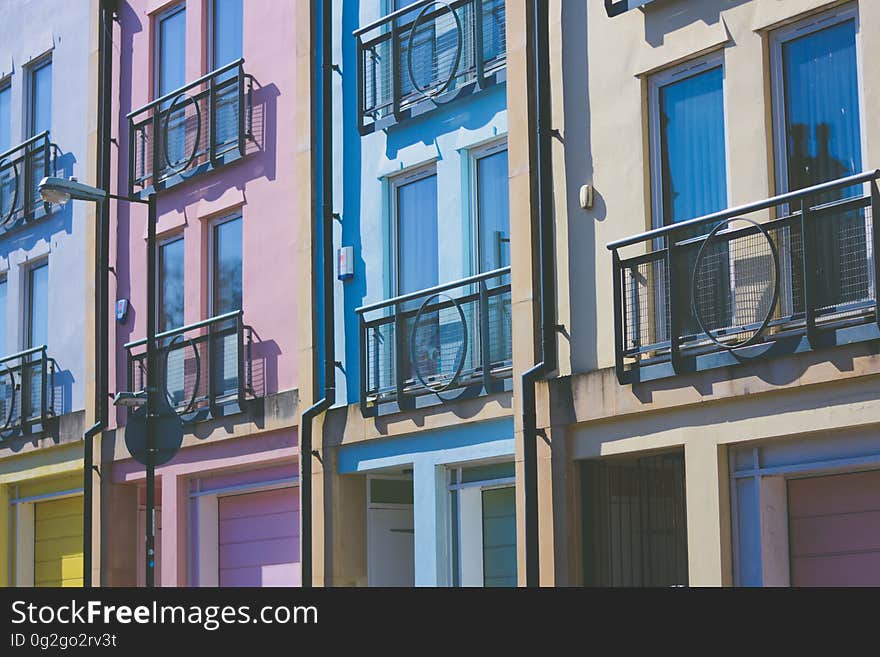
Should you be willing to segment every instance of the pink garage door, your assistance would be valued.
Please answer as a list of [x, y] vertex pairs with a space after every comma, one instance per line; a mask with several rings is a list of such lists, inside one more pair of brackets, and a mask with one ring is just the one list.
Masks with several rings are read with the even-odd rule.
[[880, 471], [865, 472], [791, 480], [787, 483], [790, 525], [791, 581], [793, 586], [880, 586]]
[[300, 586], [299, 506], [299, 491], [295, 487], [222, 497], [219, 501], [219, 550], [220, 586]]

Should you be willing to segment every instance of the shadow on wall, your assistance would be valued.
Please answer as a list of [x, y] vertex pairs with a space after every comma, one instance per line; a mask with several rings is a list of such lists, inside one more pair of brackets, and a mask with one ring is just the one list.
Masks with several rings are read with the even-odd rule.
[[675, 0], [654, 6], [648, 6], [643, 9], [645, 37], [646, 42], [653, 47], [663, 46], [666, 35], [670, 34], [697, 21], [701, 21], [708, 25], [713, 25], [721, 21], [721, 12], [750, 1], [750, 0]]

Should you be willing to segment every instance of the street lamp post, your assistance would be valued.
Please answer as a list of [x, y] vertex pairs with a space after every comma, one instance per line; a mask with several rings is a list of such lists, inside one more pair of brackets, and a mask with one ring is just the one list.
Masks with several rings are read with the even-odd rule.
[[[117, 393], [114, 404], [132, 407], [146, 406], [145, 422], [146, 448], [145, 470], [146, 474], [145, 585], [149, 588], [155, 587], [155, 456], [156, 450], [155, 419], [159, 409], [157, 404], [158, 368], [158, 357], [156, 341], [156, 284], [156, 193], [151, 193], [146, 199], [111, 194], [105, 190], [80, 183], [74, 179], [48, 177], [39, 182], [38, 191], [46, 203], [64, 204], [71, 200], [102, 202], [112, 199], [148, 205], [147, 252], [147, 320], [146, 352], [147, 368], [145, 386], [145, 395], [126, 393]], [[92, 482], [92, 463], [88, 462], [84, 464], [84, 497], [91, 500]], [[90, 503], [84, 510], [84, 536], [92, 532], [91, 507]], [[91, 450], [86, 448], [86, 454], [91, 456]]]

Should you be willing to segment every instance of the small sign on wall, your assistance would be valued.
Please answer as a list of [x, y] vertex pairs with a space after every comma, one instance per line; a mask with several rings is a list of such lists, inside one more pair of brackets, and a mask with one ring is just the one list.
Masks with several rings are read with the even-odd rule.
[[342, 281], [346, 281], [354, 277], [354, 264], [353, 247], [349, 246], [338, 248], [337, 255], [337, 278]]

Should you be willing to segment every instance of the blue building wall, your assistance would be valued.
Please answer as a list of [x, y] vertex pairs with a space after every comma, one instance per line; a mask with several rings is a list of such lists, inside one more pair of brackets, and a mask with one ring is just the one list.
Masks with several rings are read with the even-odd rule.
[[[0, 81], [11, 80], [12, 98], [10, 142], [13, 147], [26, 139], [27, 80], [30, 63], [47, 55], [52, 58], [52, 109], [50, 138], [60, 149], [58, 174], [87, 181], [91, 173], [87, 158], [90, 119], [89, 64], [90, 3], [86, 0], [6, 0], [0, 4]], [[19, 351], [24, 345], [26, 272], [37, 260], [46, 259], [49, 267], [48, 354], [57, 361], [56, 386], [56, 411], [64, 413], [84, 409], [84, 390], [86, 338], [84, 331], [85, 318], [92, 307], [86, 295], [87, 203], [70, 203], [53, 209], [51, 214], [0, 236], [0, 272], [7, 277], [7, 305], [0, 321], [6, 322], [7, 343], [0, 345], [0, 354], [8, 355]]]
[[335, 0], [333, 21], [341, 28], [334, 30], [334, 61], [341, 69], [334, 74], [334, 209], [341, 217], [335, 224], [334, 243], [336, 247], [352, 245], [354, 253], [354, 277], [346, 282], [336, 282], [336, 359], [343, 364], [337, 371], [337, 404], [342, 405], [359, 402], [358, 306], [391, 298], [390, 180], [401, 172], [436, 161], [438, 206], [441, 247], [439, 282], [451, 281], [476, 273], [476, 263], [472, 262], [469, 150], [503, 136], [507, 133], [506, 85], [500, 84], [436, 107], [433, 111], [364, 136], [359, 133], [357, 61], [357, 42], [352, 32], [382, 17], [389, 2], [381, 0], [346, 1]]

